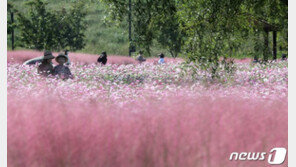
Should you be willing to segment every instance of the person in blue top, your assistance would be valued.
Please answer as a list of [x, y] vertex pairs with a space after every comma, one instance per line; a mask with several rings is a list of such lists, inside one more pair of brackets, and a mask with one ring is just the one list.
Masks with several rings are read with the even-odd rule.
[[164, 64], [165, 62], [164, 57], [165, 57], [163, 53], [159, 54], [160, 59], [158, 60], [158, 64]]

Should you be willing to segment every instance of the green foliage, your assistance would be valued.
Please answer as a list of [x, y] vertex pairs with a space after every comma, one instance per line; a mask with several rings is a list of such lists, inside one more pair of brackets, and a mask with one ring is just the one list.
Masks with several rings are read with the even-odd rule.
[[[16, 28], [16, 24], [14, 23], [12, 23], [12, 21], [8, 19], [7, 26], [7, 33], [10, 34], [13, 28], [14, 30]], [[9, 16], [12, 14], [10, 13], [15, 13], [16, 11], [12, 3], [7, 3], [7, 15]]]
[[134, 2], [133, 1], [132, 16], [133, 21], [132, 22], [134, 30], [133, 33], [133, 42], [139, 46], [145, 48], [149, 56], [151, 55], [150, 47], [152, 46], [153, 40], [155, 37], [153, 21], [153, 17], [157, 14], [155, 9], [153, 5], [154, 4], [153, 0], [144, 1], [140, 0], [138, 0]]
[[186, 34], [181, 30], [179, 23], [179, 19], [177, 13], [177, 5], [176, 1], [169, 0], [171, 1], [160, 1], [158, 4], [159, 7], [158, 10], [159, 11], [154, 20], [155, 24], [156, 34], [157, 32], [156, 38], [157, 40], [163, 47], [168, 49], [172, 57], [176, 58], [181, 51], [182, 46], [183, 46]]
[[[77, 52], [89, 53], [94, 54], [100, 54], [103, 50], [110, 54], [124, 55], [128, 53], [128, 46], [127, 23], [123, 22], [117, 25], [115, 24], [109, 24], [109, 22], [105, 22], [105, 18], [108, 11], [106, 6], [102, 3], [98, 3], [98, 0], [43, 0], [48, 3], [46, 6], [46, 10], [52, 12], [57, 12], [57, 8], [60, 12], [61, 7], [64, 7], [68, 11], [74, 3], [84, 3], [84, 7], [83, 10], [87, 13], [84, 20], [86, 27], [87, 27], [84, 33], [85, 35], [84, 39], [85, 47], [76, 51]], [[22, 13], [27, 14], [29, 10], [29, 6], [24, 4], [28, 0], [8, 0], [9, 3], [13, 4], [15, 9], [17, 9]], [[20, 29], [16, 26], [15, 33], [15, 43], [19, 46], [15, 49], [28, 49], [28, 47], [22, 43], [19, 39], [21, 35]], [[7, 40], [8, 49], [11, 49], [11, 35], [8, 35]], [[153, 46], [151, 49], [152, 50], [152, 54], [161, 48]], [[11, 16], [7, 16], [8, 22], [9, 25], [10, 17]], [[14, 21], [17, 22], [17, 20]]]
[[60, 46], [60, 48], [67, 48], [74, 51], [77, 50], [81, 49], [85, 46], [84, 37], [85, 37], [84, 33], [86, 29], [86, 25], [84, 20], [86, 15], [86, 13], [83, 8], [84, 8], [84, 4], [82, 3], [74, 3], [68, 11], [69, 11], [68, 13], [64, 7], [61, 11], [57, 11], [57, 20], [59, 24], [57, 25], [58, 31], [56, 32], [57, 40]]
[[[232, 55], [234, 51], [238, 48], [240, 41], [236, 39], [243, 34], [235, 34], [235, 32], [238, 28], [239, 24], [245, 24], [244, 22], [238, 23], [234, 21], [236, 16], [232, 13], [228, 13], [229, 5], [233, 11], [238, 11], [236, 4], [229, 4], [224, 1], [207, 0], [191, 1], [187, 1], [179, 5], [179, 20], [181, 23], [182, 28], [186, 33], [188, 37], [186, 41], [185, 47], [188, 57], [188, 61], [197, 63], [202, 68], [207, 71], [211, 71], [213, 77], [217, 76], [220, 63], [219, 57], [223, 57], [226, 59], [227, 57]], [[222, 65], [228, 65], [223, 63]]]
[[[219, 60], [223, 57], [233, 57], [240, 58], [257, 56], [260, 60], [263, 56], [264, 46], [263, 25], [266, 23], [278, 28], [278, 46], [282, 47], [285, 54], [288, 48], [287, 7], [287, 0], [248, 0], [244, 1], [228, 0], [161, 0], [157, 1], [147, 0], [132, 0], [132, 8], [133, 30], [134, 34], [133, 39], [138, 50], [145, 49], [149, 49], [152, 56], [162, 51], [167, 55], [176, 55], [172, 51], [176, 50], [179, 56], [187, 57], [191, 61], [202, 61], [206, 62], [216, 60], [215, 55], [217, 55]], [[44, 0], [48, 3], [45, 10], [51, 13], [55, 13], [60, 6], [64, 6], [68, 13], [73, 2], [84, 2], [85, 8], [88, 12], [85, 18], [87, 28], [85, 32], [85, 47], [78, 52], [99, 53], [104, 50], [112, 54], [116, 54], [127, 55], [129, 46], [128, 39], [128, 26], [127, 22], [128, 6], [128, 0]], [[21, 12], [28, 18], [29, 6], [24, 4], [25, 0], [7, 0], [10, 2]], [[20, 31], [18, 27], [15, 27], [15, 41], [19, 43]], [[8, 46], [10, 46], [10, 34], [8, 37]], [[143, 26], [136, 30], [136, 25]], [[8, 31], [9, 29], [9, 16], [8, 18]], [[23, 44], [24, 48], [29, 46]], [[271, 35], [269, 35], [271, 45]], [[278, 51], [279, 56], [282, 51]], [[111, 20], [118, 20], [115, 22]]]
[[257, 55], [262, 52], [266, 55], [270, 54], [269, 49], [261, 45], [262, 41], [258, 41], [260, 33], [262, 33], [268, 26], [270, 30], [275, 29], [278, 31], [285, 30], [287, 22], [287, 5], [281, 1], [277, 0], [272, 2], [265, 0], [260, 1], [256, 0], [241, 1], [231, 0], [185, 0], [178, 3], [178, 12], [180, 24], [182, 28], [188, 37], [185, 46], [189, 61], [193, 61], [203, 66], [212, 71], [213, 76], [217, 74], [217, 69], [221, 63], [219, 58], [222, 57], [225, 59], [234, 55], [241, 45], [250, 36], [255, 36], [255, 44], [254, 49]]
[[271, 25], [275, 26], [280, 30], [287, 28], [288, 24], [288, 0], [259, 0], [261, 1], [255, 0], [247, 0], [241, 3], [245, 9], [241, 12], [248, 16], [253, 18], [256, 21], [265, 22]]
[[18, 13], [18, 18], [19, 26], [21, 34], [21, 39], [22, 43], [25, 47], [40, 50], [46, 49], [49, 50], [59, 50], [67, 48], [74, 50], [82, 49], [85, 44], [83, 39], [86, 27], [84, 23], [84, 18], [86, 14], [83, 8], [83, 4], [78, 2], [73, 4], [69, 10], [63, 9], [59, 11], [49, 11], [46, 9], [47, 3], [41, 0], [31, 0], [25, 4], [30, 7], [27, 15], [23, 13]]
[[[132, 16], [133, 36], [133, 44], [137, 46], [145, 49], [149, 56], [151, 55], [151, 46], [153, 46], [154, 41], [158, 41], [161, 46], [168, 49], [172, 56], [172, 57], [176, 57], [181, 51], [181, 47], [183, 43], [183, 35], [179, 27], [178, 19], [176, 13], [176, 1], [174, 0], [163, 1], [145, 0], [131, 0], [132, 8], [131, 12]], [[128, 1], [122, 0], [101, 0], [108, 4], [110, 12], [111, 18], [121, 21], [125, 20], [130, 12], [128, 9]]]
[[282, 47], [287, 49], [288, 45], [288, 0], [272, 0], [274, 1], [267, 0], [263, 0], [259, 1], [255, 0], [248, 0], [243, 4], [245, 8], [241, 13], [245, 15], [255, 23], [253, 29], [257, 30], [253, 34], [255, 35], [255, 39], [254, 43], [255, 45], [254, 50], [254, 54], [258, 54], [253, 58], [258, 60], [259, 54], [264, 55], [262, 60], [266, 62], [270, 58], [271, 52], [270, 48], [267, 45], [267, 43], [264, 45], [258, 43], [258, 36], [263, 36], [263, 39], [268, 39], [267, 31], [277, 31], [280, 36], [278, 39], [278, 44]]

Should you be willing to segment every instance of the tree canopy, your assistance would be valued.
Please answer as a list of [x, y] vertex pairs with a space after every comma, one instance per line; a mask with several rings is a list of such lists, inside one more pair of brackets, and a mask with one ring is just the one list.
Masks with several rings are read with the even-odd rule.
[[183, 34], [180, 30], [177, 13], [177, 1], [173, 0], [162, 1], [146, 0], [131, 0], [132, 8], [130, 12], [128, 9], [129, 2], [124, 0], [101, 0], [106, 3], [107, 3], [111, 12], [111, 17], [116, 20], [121, 21], [126, 18], [129, 14], [131, 12], [132, 17], [132, 21], [133, 33], [132, 42], [139, 47], [146, 49], [146, 51], [150, 56], [150, 48], [154, 41], [158, 41], [163, 47], [168, 49], [172, 56], [175, 57], [180, 53], [183, 40]]
[[52, 11], [47, 10], [46, 7], [47, 3], [42, 0], [29, 0], [26, 4], [29, 8], [28, 14], [18, 12], [18, 26], [21, 32], [21, 39], [22, 43], [25, 47], [40, 50], [48, 49], [49, 50], [59, 50], [67, 48], [74, 50], [82, 49], [85, 45], [84, 40], [84, 32], [86, 28], [84, 23], [84, 19], [86, 15], [86, 11], [83, 10], [83, 3], [78, 3], [80, 2], [73, 3], [70, 9], [61, 8], [60, 10]]
[[[156, 39], [162, 46], [168, 47], [173, 56], [182, 51], [186, 54], [189, 60], [193, 60], [204, 61], [202, 60], [212, 61], [216, 60], [221, 56], [231, 55], [240, 45], [247, 38], [259, 36], [263, 32], [267, 25], [275, 28], [287, 41], [287, 36], [288, 8], [288, 0], [248, 0], [244, 1], [230, 0], [162, 0], [158, 1], [148, 0], [131, 0], [132, 6], [131, 12], [133, 17], [133, 42], [149, 51], [149, 48]], [[128, 1], [124, 0], [102, 0], [108, 5], [114, 19], [121, 21], [127, 17], [129, 13], [128, 6]], [[258, 49], [259, 44], [253, 47]], [[265, 50], [259, 47], [259, 51]], [[255, 44], [258, 39], [255, 39]]]

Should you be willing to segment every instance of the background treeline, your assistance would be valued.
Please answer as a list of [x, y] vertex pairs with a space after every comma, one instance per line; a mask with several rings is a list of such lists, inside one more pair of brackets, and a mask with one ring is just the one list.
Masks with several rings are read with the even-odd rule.
[[[132, 30], [132, 45], [136, 47], [137, 51], [141, 49], [145, 50], [146, 55], [155, 55], [156, 53], [163, 52], [174, 57], [179, 56], [184, 56], [191, 60], [215, 62], [220, 57], [253, 57], [264, 60], [273, 59], [273, 38], [275, 33], [276, 40], [277, 56], [286, 51], [288, 47], [288, 0], [248, 0], [244, 1], [230, 0], [162, 0], [158, 1], [150, 0], [131, 0]], [[67, 48], [89, 53], [98, 53], [103, 50], [113, 54], [127, 55], [129, 46], [128, 35], [128, 28], [129, 0], [82, 0], [78, 1], [72, 0], [56, 1], [58, 0], [45, 1], [49, 4], [36, 5], [44, 2], [40, 0], [25, 1], [23, 0], [9, 1], [13, 6], [13, 10], [17, 10], [19, 14], [15, 24], [7, 24], [15, 28], [16, 46], [24, 48], [31, 48], [40, 49], [48, 47], [53, 48], [57, 50]], [[49, 40], [50, 37], [55, 40], [38, 45], [28, 41], [41, 41], [45, 39]], [[44, 31], [40, 31], [28, 32], [31, 25], [39, 25], [39, 29]], [[40, 16], [47, 15], [49, 19], [44, 21]], [[8, 45], [11, 46], [11, 37], [9, 34], [8, 39]], [[8, 23], [10, 23], [10, 16], [8, 13]], [[31, 22], [27, 19], [33, 18]], [[37, 8], [33, 8], [34, 3]], [[43, 10], [35, 10], [40, 8]]]
[[[41, 50], [45, 49], [50, 50], [54, 50], [69, 49], [74, 51], [80, 49], [81, 49], [85, 46], [84, 39], [84, 32], [86, 28], [83, 19], [85, 17], [86, 13], [83, 8], [83, 3], [75, 3], [67, 10], [64, 8], [53, 12], [49, 12], [46, 8], [47, 3], [39, 0], [29, 1], [25, 4], [28, 8], [28, 14], [26, 15], [14, 9], [11, 3], [8, 4], [8, 10], [12, 13], [17, 13], [17, 27], [20, 31], [19, 42], [19, 46], [27, 48]], [[9, 27], [8, 29], [9, 33], [15, 27]]]
[[[84, 32], [84, 46], [82, 49], [78, 49], [77, 52], [90, 53], [96, 54], [100, 53], [104, 50], [109, 53], [127, 55], [128, 53], [128, 31], [126, 23], [107, 23], [104, 19], [108, 13], [106, 5], [101, 2], [92, 0], [45, 0], [41, 2], [46, 2], [45, 8], [48, 13], [59, 14], [57, 15], [64, 16], [58, 13], [65, 9], [69, 13], [71, 9], [76, 3], [83, 4], [83, 10], [86, 14], [83, 18], [83, 24], [86, 28]], [[26, 0], [8, 0], [8, 4], [13, 5], [13, 10], [17, 10], [17, 12], [29, 19], [29, 13], [31, 6], [26, 4], [30, 1]], [[27, 48], [21, 40], [21, 31], [19, 25], [18, 15], [15, 12], [14, 17], [14, 22], [15, 41], [16, 49], [25, 49]], [[8, 32], [8, 38], [7, 43], [8, 45], [8, 49], [12, 49], [11, 46], [11, 32]], [[8, 27], [10, 27], [11, 18], [9, 10], [7, 14]], [[60, 25], [56, 25], [57, 28]]]
[[[271, 51], [269, 41], [272, 41], [270, 33], [272, 33], [276, 40], [276, 49], [280, 44], [281, 48], [287, 48], [288, 0], [248, 0], [244, 1], [230, 0], [165, 0], [161, 1], [147, 0], [131, 0], [132, 7], [133, 25], [134, 32], [133, 35], [134, 42], [139, 46], [145, 48], [148, 54], [150, 51], [150, 47], [155, 40], [163, 47], [168, 49], [173, 57], [180, 53], [185, 53], [190, 59], [202, 61], [204, 59], [213, 61], [221, 56], [232, 56], [240, 52], [244, 51], [245, 43], [251, 42], [252, 52], [259, 59], [263, 54], [264, 60], [270, 59]], [[125, 19], [129, 13], [129, 1], [123, 0], [102, 0], [110, 5], [112, 18], [120, 21]]]

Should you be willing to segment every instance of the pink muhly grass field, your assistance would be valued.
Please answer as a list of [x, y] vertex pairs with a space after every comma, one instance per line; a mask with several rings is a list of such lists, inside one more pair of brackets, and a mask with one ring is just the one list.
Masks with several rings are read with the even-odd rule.
[[[167, 166], [188, 167], [196, 167], [263, 166], [267, 166], [267, 161], [240, 162], [228, 160], [231, 152], [269, 152], [272, 147], [287, 147], [288, 130], [287, 120], [288, 112], [286, 99], [272, 101], [261, 99], [247, 99], [233, 96], [227, 97], [211, 98], [207, 96], [201, 97], [190, 97], [186, 95], [169, 96], [159, 101], [148, 97], [143, 100], [139, 100], [122, 105], [105, 102], [97, 103], [91, 101], [85, 102], [78, 102], [74, 100], [70, 102], [61, 101], [58, 97], [53, 98], [46, 95], [36, 98], [19, 99], [13, 95], [8, 95], [8, 166], [51, 167], [67, 166], [72, 167], [90, 166], [101, 167], [137, 167], [152, 166], [163, 167]], [[283, 165], [287, 167], [287, 158]]]
[[[7, 72], [8, 112], [8, 166], [13, 167], [148, 167], [230, 167], [268, 166], [267, 159], [263, 161], [229, 161], [230, 153], [238, 152], [268, 152], [275, 147], [287, 147], [288, 143], [288, 61], [279, 61], [268, 64], [259, 64], [235, 63], [235, 72], [230, 76], [224, 70], [219, 71], [219, 80], [212, 80], [208, 72], [201, 70], [193, 64], [184, 65], [176, 60], [162, 65], [154, 65], [154, 59], [149, 59], [147, 63], [137, 64], [119, 64], [128, 59], [134, 59], [127, 57], [119, 57], [117, 64], [108, 64], [104, 66], [91, 63], [86, 65], [87, 56], [78, 56], [81, 60], [75, 59], [72, 54], [74, 63], [69, 66], [75, 79], [64, 81], [52, 76], [45, 78], [37, 74], [37, 66], [29, 66], [18, 64], [22, 62], [8, 62]], [[91, 62], [96, 60], [97, 56], [89, 56]], [[283, 166], [287, 166], [287, 158]]]

